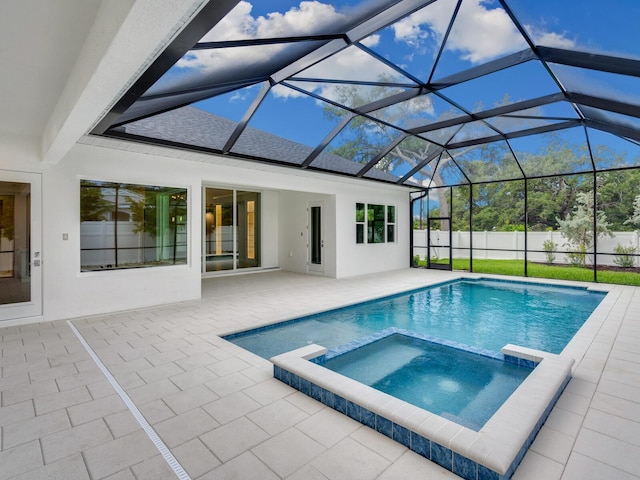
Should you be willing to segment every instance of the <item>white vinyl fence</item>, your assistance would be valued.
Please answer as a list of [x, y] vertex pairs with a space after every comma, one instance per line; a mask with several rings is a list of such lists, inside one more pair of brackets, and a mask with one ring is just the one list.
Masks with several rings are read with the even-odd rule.
[[[181, 233], [175, 238], [166, 234], [161, 237], [156, 237], [143, 233], [134, 233], [136, 226], [134, 222], [121, 221], [117, 222], [118, 255], [117, 266], [130, 265], [138, 265], [161, 260], [172, 260], [173, 256], [182, 260], [186, 260], [186, 232]], [[115, 233], [115, 221], [83, 221], [81, 225], [81, 266], [86, 267], [96, 267], [111, 268], [116, 266]]]
[[[472, 237], [468, 231], [453, 231], [452, 239], [453, 258], [469, 258], [469, 248], [473, 243], [473, 258], [480, 259], [524, 259], [525, 241], [525, 232], [472, 232]], [[556, 245], [556, 250], [554, 263], [569, 263], [567, 255], [561, 252], [570, 250], [566, 244], [566, 240], [560, 232], [527, 232], [527, 260], [535, 262], [546, 262], [547, 258], [544, 251], [543, 244], [546, 240], [552, 240]], [[636, 247], [636, 253], [640, 253], [640, 235], [635, 232], [612, 232], [612, 237], [607, 236], [599, 238], [597, 244], [598, 255], [597, 262], [601, 265], [615, 265], [615, 249], [617, 245]], [[414, 240], [413, 256], [419, 255], [422, 260], [428, 255], [427, 242], [427, 230], [413, 230]], [[448, 245], [449, 231], [432, 231], [432, 245]], [[447, 248], [434, 248], [431, 252], [432, 257], [448, 258], [449, 254]], [[587, 252], [587, 264], [593, 263], [593, 252]], [[640, 257], [635, 257], [634, 266], [640, 266]]]

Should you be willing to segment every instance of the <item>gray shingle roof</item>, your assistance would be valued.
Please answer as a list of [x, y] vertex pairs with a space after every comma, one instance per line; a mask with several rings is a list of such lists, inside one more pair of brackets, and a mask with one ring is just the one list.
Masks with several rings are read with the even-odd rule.
[[[233, 121], [191, 106], [187, 106], [127, 124], [120, 129], [129, 134], [189, 146], [195, 146], [214, 151], [222, 151], [228, 139], [235, 130], [237, 123]], [[231, 152], [255, 158], [265, 158], [276, 162], [300, 166], [312, 152], [313, 148], [255, 128], [247, 126], [232, 148]], [[360, 171], [364, 165], [327, 152], [322, 152], [311, 165], [315, 168], [354, 175]], [[372, 177], [393, 182], [398, 178], [383, 171], [374, 171]]]

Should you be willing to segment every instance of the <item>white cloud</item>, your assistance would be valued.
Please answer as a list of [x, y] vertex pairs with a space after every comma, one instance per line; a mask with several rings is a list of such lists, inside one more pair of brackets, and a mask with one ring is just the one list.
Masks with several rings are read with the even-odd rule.
[[440, 0], [416, 12], [391, 26], [394, 31], [396, 41], [401, 41], [406, 43], [411, 47], [418, 50], [423, 54], [428, 47], [428, 43], [440, 42], [446, 32], [456, 0]]
[[[301, 1], [298, 7], [293, 7], [285, 13], [275, 12], [255, 18], [251, 13], [253, 7], [248, 1], [242, 1], [209, 32], [202, 38], [200, 42], [227, 41], [305, 35], [329, 30], [334, 25], [346, 22], [345, 16], [337, 12], [333, 6], [314, 1]], [[255, 47], [242, 47], [193, 51], [176, 64], [181, 68], [195, 68], [205, 71], [210, 71], [230, 63], [237, 66], [248, 66], [271, 58], [287, 48], [286, 44]]]
[[240, 90], [236, 90], [229, 98], [229, 103], [244, 102], [248, 100], [253, 97], [253, 93], [258, 86], [254, 85]]
[[[500, 8], [489, 8], [495, 3], [491, 0], [464, 0], [461, 7], [445, 47], [447, 50], [456, 52], [461, 58], [476, 64], [525, 48], [526, 44], [506, 12]], [[439, 0], [434, 3], [418, 11], [392, 26], [396, 41], [401, 41], [423, 53], [429, 48], [433, 49], [438, 47], [448, 27], [456, 0]], [[537, 31], [535, 40], [545, 41], [544, 45], [570, 47], [575, 43], [560, 33]]]
[[298, 7], [293, 7], [286, 12], [274, 12], [261, 16], [255, 17], [251, 14], [253, 7], [251, 3], [243, 0], [210, 31], [202, 38], [202, 42], [292, 36], [323, 32], [333, 25], [342, 23], [346, 20], [345, 16], [337, 12], [333, 6], [314, 0], [301, 1]]
[[292, 98], [303, 98], [308, 97], [308, 95], [282, 85], [274, 85], [271, 90], [271, 93], [277, 98], [287, 99]]
[[[348, 17], [336, 11], [333, 6], [314, 0], [300, 2], [299, 7], [293, 7], [285, 12], [275, 12], [256, 17], [252, 16], [252, 5], [246, 1], [242, 1], [213, 29], [201, 40], [202, 42], [265, 38], [302, 35], [333, 30], [336, 26], [346, 22]], [[205, 72], [213, 71], [223, 65], [230, 65], [238, 68], [259, 64], [283, 51], [288, 46], [283, 44], [257, 47], [242, 47], [192, 51], [177, 63], [178, 67], [198, 69]], [[338, 79], [375, 80], [382, 74], [390, 75], [390, 69], [354, 46], [325, 61], [312, 67], [300, 75], [321, 78]], [[334, 86], [313, 84], [309, 88], [329, 98], [334, 98]], [[302, 94], [287, 88], [279, 87], [274, 89], [274, 95], [280, 98], [294, 98]], [[380, 35], [372, 35], [362, 42], [369, 47], [375, 47], [380, 41]]]
[[210, 31], [201, 39], [202, 42], [231, 40], [246, 39], [255, 37], [256, 25], [256, 21], [251, 15], [252, 5], [246, 1], [242, 1], [237, 4], [235, 8], [230, 12]]
[[541, 32], [534, 28], [528, 26], [526, 27], [530, 32], [536, 45], [541, 45], [551, 47], [570, 49], [575, 48], [576, 44], [576, 41], [568, 38], [563, 34], [559, 34], [554, 32]]
[[343, 15], [338, 13], [332, 5], [325, 4], [315, 1], [302, 1], [298, 8], [293, 7], [288, 11], [283, 14], [278, 12], [270, 13], [265, 17], [261, 16], [256, 19], [257, 28], [256, 33], [258, 38], [263, 37], [281, 36], [302, 35], [326, 31], [329, 26], [343, 23], [347, 18]]
[[367, 47], [372, 48], [378, 45], [380, 41], [380, 35], [376, 34], [374, 34], [364, 39], [360, 42], [363, 45]]
[[[204, 37], [202, 41], [220, 41], [292, 36], [331, 31], [348, 20], [332, 6], [317, 0], [306, 0], [284, 12], [274, 12], [257, 16], [252, 15], [252, 4], [243, 0]], [[447, 43], [447, 48], [459, 54], [461, 58], [478, 63], [525, 47], [524, 42], [503, 9], [489, 7], [494, 0], [464, 0], [454, 27]], [[447, 29], [456, 0], [439, 0], [393, 25], [395, 39], [406, 43], [416, 52], [424, 53], [438, 44]], [[179, 67], [195, 69], [205, 72], [212, 72], [222, 67], [244, 69], [253, 65], [257, 66], [280, 54], [288, 45], [277, 44], [254, 47], [241, 47], [192, 51], [177, 63]], [[395, 77], [395, 72], [356, 47], [350, 47], [301, 73], [305, 77], [374, 81], [382, 76]], [[562, 34], [541, 31], [536, 33], [536, 41], [552, 46], [570, 47], [573, 43]], [[336, 99], [335, 86], [313, 84], [314, 91], [330, 99]], [[293, 90], [284, 88], [276, 88], [274, 94], [280, 98], [294, 98], [302, 95]], [[367, 47], [376, 47], [380, 41], [380, 35], [374, 33], [361, 42]]]
[[462, 52], [462, 58], [476, 64], [507, 53], [525, 48], [526, 44], [509, 17], [503, 9], [488, 9], [483, 5], [483, 0], [464, 1], [446, 48]]

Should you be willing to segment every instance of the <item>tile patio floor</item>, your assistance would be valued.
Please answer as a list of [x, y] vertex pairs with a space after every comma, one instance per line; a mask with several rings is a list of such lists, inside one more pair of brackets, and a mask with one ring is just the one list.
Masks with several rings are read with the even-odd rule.
[[[278, 272], [222, 277], [203, 280], [203, 300], [74, 320], [72, 322], [150, 426], [191, 479], [453, 479], [458, 478], [389, 439], [272, 379], [270, 363], [220, 339], [219, 334], [375, 297], [450, 278], [451, 272], [407, 270], [340, 280]], [[65, 320], [0, 329], [0, 479], [169, 479], [177, 476]], [[596, 479], [640, 479], [640, 288], [615, 286], [592, 331], [580, 342], [582, 353], [570, 383], [516, 473], [515, 479], [573, 480]]]

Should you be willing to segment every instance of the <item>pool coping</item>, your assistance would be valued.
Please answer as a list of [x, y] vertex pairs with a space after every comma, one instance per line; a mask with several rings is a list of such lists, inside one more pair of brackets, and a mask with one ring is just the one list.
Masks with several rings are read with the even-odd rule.
[[448, 419], [408, 403], [318, 365], [311, 360], [327, 353], [327, 348], [313, 344], [272, 357], [274, 377], [319, 401], [397, 441], [408, 448], [464, 478], [476, 480], [510, 478], [531, 444], [571, 377], [573, 358], [508, 344], [502, 350], [506, 361], [530, 366], [532, 361], [537, 366], [516, 390], [478, 432]]

